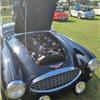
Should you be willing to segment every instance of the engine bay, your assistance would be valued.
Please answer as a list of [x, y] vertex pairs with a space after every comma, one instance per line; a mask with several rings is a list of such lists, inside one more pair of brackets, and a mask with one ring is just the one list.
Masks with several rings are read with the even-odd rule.
[[[42, 65], [45, 64], [58, 63], [56, 62], [64, 61], [66, 57], [65, 56], [65, 50], [64, 48], [56, 38], [56, 36], [55, 38], [52, 34], [48, 33], [32, 33], [34, 34], [29, 34], [25, 37], [26, 36], [22, 36], [18, 37], [18, 39], [27, 49], [29, 51], [32, 58], [36, 63], [41, 65], [42, 63]], [[26, 42], [25, 40], [26, 37]]]

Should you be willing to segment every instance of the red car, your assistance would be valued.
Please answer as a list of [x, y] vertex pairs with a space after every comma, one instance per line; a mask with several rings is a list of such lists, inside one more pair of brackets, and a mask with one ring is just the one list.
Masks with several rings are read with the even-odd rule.
[[64, 12], [64, 8], [62, 7], [58, 7], [60, 8], [56, 8], [56, 10], [53, 16], [53, 20], [59, 21], [63, 21], [68, 20], [69, 16], [70, 15], [66, 12]]

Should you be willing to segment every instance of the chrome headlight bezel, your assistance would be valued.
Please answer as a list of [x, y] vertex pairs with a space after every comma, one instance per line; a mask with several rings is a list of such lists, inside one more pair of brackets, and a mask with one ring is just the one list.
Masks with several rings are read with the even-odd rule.
[[13, 81], [8, 84], [7, 89], [7, 94], [8, 98], [13, 99], [18, 99], [24, 95], [26, 88], [24, 83], [22, 82], [24, 81], [17, 80], [15, 81]]
[[100, 65], [100, 62], [95, 58], [93, 58], [93, 59], [89, 61], [88, 66], [88, 67], [91, 71], [95, 71]]

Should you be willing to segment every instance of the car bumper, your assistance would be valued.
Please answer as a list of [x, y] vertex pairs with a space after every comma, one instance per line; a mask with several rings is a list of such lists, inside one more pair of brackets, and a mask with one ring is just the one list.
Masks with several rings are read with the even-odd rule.
[[95, 18], [95, 16], [81, 16], [82, 18], [91, 19]]
[[[35, 93], [31, 91], [27, 91], [27, 93], [20, 100], [35, 100], [35, 99], [37, 100], [36, 98], [42, 95], [50, 95], [53, 98], [53, 100], [55, 100], [55, 97], [57, 99], [58, 95], [68, 94], [69, 91], [73, 91], [73, 89], [74, 89], [75, 85], [80, 81], [86, 76], [87, 77], [86, 82], [87, 82], [87, 80], [90, 80], [92, 78], [87, 74], [87, 75], [83, 75], [83, 74], [80, 76], [81, 77], [74, 82], [73, 84], [70, 85], [71, 85], [65, 88], [61, 89], [61, 90], [55, 92], [51, 92], [51, 93], [39, 93], [39, 94], [38, 93]], [[87, 77], [88, 76], [88, 77]], [[34, 98], [34, 99], [33, 99]]]
[[68, 17], [56, 17], [58, 18], [54, 18], [54, 20], [59, 21], [63, 21], [68, 20]]
[[66, 91], [73, 89], [75, 86], [77, 82], [82, 81], [87, 82], [91, 79], [92, 75], [91, 77], [91, 72], [88, 70], [84, 71], [79, 71], [79, 73], [76, 78], [76, 79], [73, 80], [73, 82], [71, 82], [68, 84], [62, 87], [61, 87], [55, 91], [48, 91], [50, 92], [42, 91], [44, 92], [38, 91], [33, 91], [30, 89], [29, 88], [30, 85], [27, 86], [27, 89], [23, 97], [18, 100], [38, 100], [36, 98], [41, 95], [46, 95], [44, 94], [48, 95], [52, 95], [54, 98], [55, 93], [56, 94], [64, 93], [62, 94], [66, 93], [64, 91], [68, 92]]

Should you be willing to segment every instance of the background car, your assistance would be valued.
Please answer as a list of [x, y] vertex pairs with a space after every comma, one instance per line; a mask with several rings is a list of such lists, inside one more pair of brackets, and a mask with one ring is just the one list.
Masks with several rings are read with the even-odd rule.
[[93, 11], [94, 11], [96, 15], [100, 16], [100, 8], [96, 9], [93, 9]]
[[91, 8], [87, 7], [82, 7], [80, 8], [82, 9], [78, 10], [73, 9], [75, 10], [70, 10], [70, 12], [71, 16], [78, 17], [80, 20], [82, 18], [91, 19], [95, 18], [95, 13]]
[[60, 21], [64, 21], [68, 20], [69, 16], [68, 12], [65, 12], [64, 7], [62, 6], [58, 6], [56, 9], [56, 10], [53, 16], [53, 20]]

